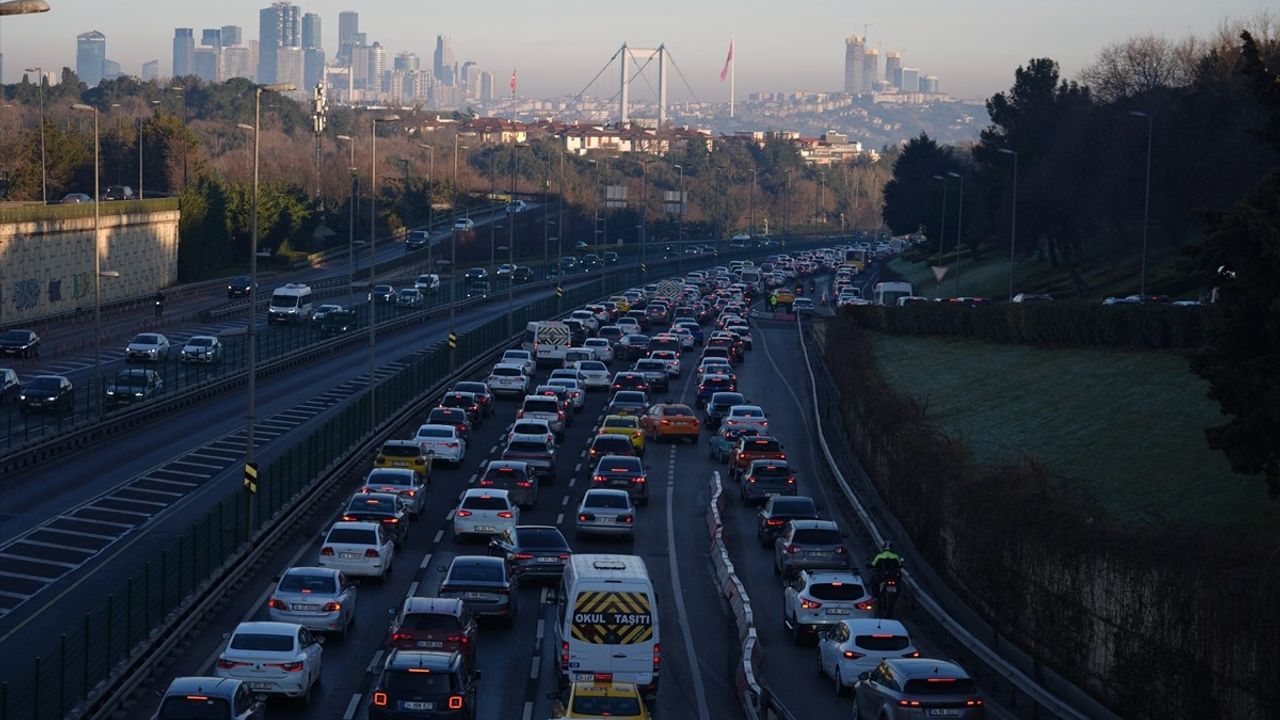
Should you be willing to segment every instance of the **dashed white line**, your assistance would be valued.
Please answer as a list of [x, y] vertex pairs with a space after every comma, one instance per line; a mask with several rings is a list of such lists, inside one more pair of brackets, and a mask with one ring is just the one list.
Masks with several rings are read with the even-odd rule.
[[577, 478], [575, 477], [571, 477], [568, 483], [568, 487], [571, 488], [576, 484]]
[[428, 567], [432, 558], [432, 554], [428, 552], [424, 557], [420, 564], [420, 569], [424, 569]]
[[343, 720], [353, 720], [360, 701], [362, 699], [362, 695], [357, 693], [353, 695], [343, 715]]
[[574, 468], [574, 472], [575, 474], [581, 472], [582, 467], [582, 463], [577, 463]]
[[409, 587], [407, 593], [407, 597], [414, 597], [419, 586], [419, 581], [414, 581]]
[[452, 521], [456, 512], [456, 509], [449, 511], [446, 516], [446, 521]]
[[564, 496], [562, 499], [561, 503], [562, 507], [568, 506], [567, 505], [569, 501], [569, 496]]
[[444, 536], [444, 530], [440, 529], [436, 534], [433, 540], [433, 544], [439, 544]]
[[[545, 618], [540, 618], [537, 623], [535, 636], [535, 640], [540, 643], [543, 640], [545, 631]], [[545, 603], [545, 596], [544, 601]]]
[[533, 701], [526, 701], [523, 707], [522, 715], [521, 716], [522, 720], [531, 720], [533, 712]]
[[539, 676], [541, 657], [540, 655], [536, 655], [531, 658], [530, 679], [535, 681]]
[[558, 514], [556, 519], [555, 524], [558, 525], [562, 524], [564, 519], [564, 513], [562, 512]]
[[384, 651], [380, 649], [374, 655], [366, 671], [372, 673], [381, 663]]

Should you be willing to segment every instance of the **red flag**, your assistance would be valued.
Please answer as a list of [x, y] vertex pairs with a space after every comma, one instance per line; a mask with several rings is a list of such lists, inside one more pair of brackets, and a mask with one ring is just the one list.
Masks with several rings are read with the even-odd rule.
[[727, 57], [723, 68], [720, 74], [720, 79], [722, 82], [727, 78], [733, 59], [733, 39], [731, 38]]
[[509, 83], [512, 94], [514, 94], [516, 90], [517, 82], [517, 74], [514, 68]]

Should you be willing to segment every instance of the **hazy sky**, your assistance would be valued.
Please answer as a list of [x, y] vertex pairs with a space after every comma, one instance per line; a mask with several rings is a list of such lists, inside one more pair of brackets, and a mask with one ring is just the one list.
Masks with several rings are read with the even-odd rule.
[[[1280, 0], [985, 0], [653, 0], [625, 3], [590, 0], [491, 0], [483, 3], [412, 0], [303, 0], [296, 3], [323, 16], [324, 45], [331, 57], [336, 49], [338, 11], [359, 10], [361, 30], [388, 49], [388, 60], [403, 49], [420, 54], [429, 68], [436, 34], [452, 34], [457, 61], [472, 59], [494, 72], [503, 89], [512, 69], [518, 67], [520, 95], [570, 94], [582, 90], [624, 41], [639, 48], [665, 44], [699, 100], [726, 99], [728, 90], [717, 80], [731, 34], [736, 37], [738, 96], [758, 90], [830, 90], [842, 87], [844, 37], [867, 29], [870, 47], [903, 51], [904, 64], [940, 77], [942, 91], [977, 99], [1009, 86], [1015, 66], [1032, 57], [1052, 56], [1071, 76], [1106, 43], [1149, 31], [1166, 35], [1207, 34], [1226, 18], [1245, 19], [1265, 10], [1280, 11]], [[121, 63], [125, 73], [138, 74], [142, 63], [159, 58], [162, 75], [172, 71], [172, 30], [179, 26], [200, 28], [242, 25], [246, 41], [258, 38], [258, 10], [270, 4], [263, 0], [117, 0], [50, 0], [51, 13], [7, 18], [0, 25], [5, 82], [16, 82], [25, 66], [74, 67], [76, 34], [95, 29], [106, 34], [108, 57]], [[598, 80], [591, 93], [608, 97], [617, 90], [617, 69]], [[675, 73], [668, 93], [674, 102], [690, 97]], [[639, 80], [632, 87], [633, 97], [653, 95]]]

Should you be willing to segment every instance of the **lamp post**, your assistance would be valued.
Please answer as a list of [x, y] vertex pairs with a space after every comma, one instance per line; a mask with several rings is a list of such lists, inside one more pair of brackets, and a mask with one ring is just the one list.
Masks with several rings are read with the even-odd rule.
[[348, 277], [348, 305], [353, 301], [353, 295], [354, 277], [356, 262], [354, 238], [356, 221], [356, 209], [358, 193], [358, 177], [354, 154], [354, 137], [347, 135], [341, 134], [336, 136], [336, 140], [348, 143], [350, 151], [348, 168], [350, 173], [349, 228]]
[[[508, 336], [513, 335], [513, 302], [514, 280], [514, 233], [515, 217], [514, 206], [511, 206], [512, 211], [508, 213], [507, 222], [509, 228], [508, 255], [508, 266], [510, 270], [507, 279], [508, 290], [507, 297], [506, 327]], [[515, 203], [516, 198], [518, 177], [518, 149], [530, 147], [522, 142], [512, 145], [511, 203]]]
[[[943, 259], [945, 232], [946, 210], [946, 205], [948, 186], [946, 177], [939, 175], [933, 175], [933, 179], [941, 182], [943, 189], [943, 198], [939, 234], [939, 244], [938, 263], [942, 263]], [[938, 277], [937, 282], [936, 298], [940, 298], [942, 280]]]
[[1014, 280], [1016, 237], [1016, 213], [1018, 166], [1018, 152], [1008, 148], [999, 148], [998, 153], [1013, 156], [1013, 180], [1011, 210], [1011, 233], [1008, 301], [1012, 302], [1014, 294]]
[[1149, 211], [1151, 168], [1152, 142], [1152, 117], [1149, 112], [1141, 111], [1130, 111], [1131, 116], [1147, 120], [1147, 147], [1143, 229], [1142, 239], [1140, 293], [1144, 300], [1146, 295], [1145, 287], [1147, 272], [1147, 252], [1149, 221]]
[[42, 200], [44, 204], [48, 204], [47, 187], [46, 138], [44, 92], [45, 81], [42, 67], [38, 66], [30, 68], [26, 68], [26, 72], [37, 72], [39, 83], [40, 140], [41, 152], [42, 190]]
[[50, 11], [50, 7], [45, 0], [9, 0], [5, 2], [0, 2], [0, 16], [41, 13]]
[[[458, 230], [456, 224], [451, 232], [450, 285], [449, 320], [449, 334], [450, 340], [456, 336], [456, 310], [458, 285], [456, 268], [458, 259], [456, 255]], [[458, 146], [455, 135], [454, 167], [455, 171], [455, 194], [457, 193], [456, 180], [456, 174], [458, 150], [470, 149], [465, 145]], [[456, 348], [450, 342], [450, 370], [453, 371], [456, 367]]]
[[948, 172], [948, 176], [960, 180], [960, 186], [958, 200], [957, 243], [955, 261], [955, 296], [960, 298], [960, 256], [962, 236], [963, 204], [964, 177], [956, 172]]
[[94, 282], [94, 321], [95, 381], [101, 381], [101, 299], [100, 295], [101, 283], [100, 214], [100, 158], [99, 113], [96, 107], [80, 103], [72, 105], [73, 110], [92, 113], [94, 121], [94, 224], [92, 248], [93, 252]]
[[432, 260], [433, 203], [434, 173], [434, 146], [424, 143], [419, 143], [417, 147], [427, 150], [429, 154], [429, 164], [427, 194], [428, 213], [427, 236], [427, 265], [428, 271], [434, 271]]
[[371, 433], [377, 428], [375, 399], [376, 379], [374, 374], [376, 355], [376, 303], [371, 293], [376, 279], [376, 218], [378, 190], [376, 181], [377, 175], [377, 128], [379, 124], [399, 121], [400, 116], [394, 114], [385, 116], [372, 118], [371, 133], [370, 234], [369, 238], [370, 250], [369, 286], [370, 290], [369, 308], [368, 357], [370, 424]]
[[684, 253], [683, 240], [683, 221], [685, 197], [684, 194], [684, 178], [683, 167], [680, 163], [673, 166], [679, 172], [679, 210], [677, 232], [677, 253], [678, 273], [683, 276], [683, 257]]
[[748, 235], [753, 237], [755, 233], [754, 218], [754, 203], [755, 193], [758, 177], [758, 169], [752, 168], [752, 183], [749, 194], [749, 226]]

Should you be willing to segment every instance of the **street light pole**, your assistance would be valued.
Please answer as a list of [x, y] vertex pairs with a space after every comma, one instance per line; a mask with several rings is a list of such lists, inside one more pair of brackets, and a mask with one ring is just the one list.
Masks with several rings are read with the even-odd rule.
[[356, 207], [358, 195], [358, 178], [354, 155], [354, 137], [347, 135], [341, 134], [336, 136], [336, 140], [348, 143], [350, 149], [349, 166], [350, 181], [349, 186], [350, 191], [349, 210], [349, 239], [348, 262], [348, 305], [353, 301], [353, 291], [355, 267], [356, 261], [354, 240], [356, 219]]
[[41, 154], [42, 186], [42, 200], [44, 204], [48, 205], [47, 186], [46, 137], [44, 90], [45, 81], [42, 67], [38, 66], [31, 68], [27, 68], [26, 72], [34, 72], [38, 73], [39, 87], [40, 136]]
[[679, 176], [679, 209], [677, 235], [677, 253], [678, 273], [683, 276], [683, 257], [684, 253], [683, 240], [683, 220], [685, 200], [683, 166], [677, 163], [674, 167], [678, 170]]
[[1152, 115], [1144, 111], [1130, 111], [1131, 116], [1145, 119], [1147, 123], [1147, 148], [1143, 227], [1141, 257], [1140, 295], [1145, 300], [1146, 293], [1145, 288], [1147, 272], [1147, 256], [1149, 221], [1149, 209], [1152, 151]]
[[1009, 279], [1009, 295], [1008, 300], [1012, 302], [1014, 295], [1014, 280], [1016, 237], [1016, 213], [1018, 170], [1018, 152], [1008, 148], [999, 148], [999, 153], [1012, 156], [1013, 160], [1013, 178], [1011, 212], [1011, 233]]
[[371, 433], [377, 428], [377, 419], [375, 398], [376, 382], [375, 374], [376, 348], [376, 300], [371, 296], [376, 277], [376, 218], [378, 190], [376, 181], [377, 159], [377, 124], [399, 121], [399, 116], [394, 114], [383, 117], [373, 117], [371, 124], [371, 137], [370, 230], [370, 257], [369, 280], [370, 295], [369, 302], [368, 385], [370, 413], [370, 429]]
[[428, 272], [434, 272], [434, 267], [432, 259], [433, 202], [434, 172], [434, 147], [428, 144], [423, 143], [419, 143], [419, 147], [427, 150], [429, 154], [429, 167], [427, 189], [428, 219], [426, 244], [427, 246], [427, 266]]
[[94, 272], [94, 324], [95, 382], [101, 382], [101, 275], [100, 220], [100, 158], [99, 113], [96, 107], [85, 104], [78, 103], [71, 106], [74, 110], [93, 113], [94, 123], [94, 226], [92, 243]]
[[[508, 213], [507, 221], [509, 230], [508, 255], [508, 266], [510, 270], [507, 279], [508, 290], [507, 299], [506, 327], [508, 337], [514, 333], [513, 324], [514, 259], [514, 233], [515, 217], [514, 206], [508, 205], [513, 210]], [[518, 177], [518, 149], [529, 146], [523, 144], [514, 144], [512, 150], [511, 203], [515, 202], [516, 198]]]
[[[449, 319], [449, 336], [451, 340], [456, 334], [456, 312], [458, 283], [456, 255], [458, 231], [456, 224], [451, 232], [450, 286]], [[454, 169], [455, 173], [455, 180], [454, 193], [457, 194], [456, 176], [458, 153], [459, 149], [469, 149], [466, 145], [459, 146], [455, 135]], [[451, 373], [456, 367], [456, 348], [451, 345], [449, 355]], [[469, 210], [465, 215], [469, 220]]]
[[960, 255], [962, 238], [963, 203], [964, 177], [956, 172], [949, 172], [948, 176], [960, 180], [960, 186], [958, 204], [957, 243], [955, 261], [955, 297], [960, 297]]
[[[941, 181], [943, 189], [943, 198], [939, 234], [939, 250], [937, 263], [943, 264], [944, 241], [945, 237], [946, 206], [948, 187], [948, 183], [946, 177], [939, 175], [934, 175], [933, 179]], [[938, 277], [937, 282], [936, 298], [940, 299], [942, 278]]]

